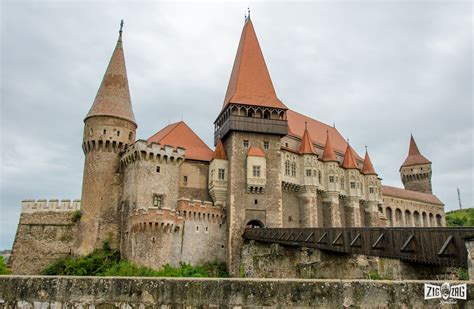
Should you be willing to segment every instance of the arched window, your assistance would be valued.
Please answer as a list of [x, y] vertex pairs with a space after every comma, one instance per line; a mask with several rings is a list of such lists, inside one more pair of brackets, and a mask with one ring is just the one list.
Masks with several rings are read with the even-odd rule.
[[402, 213], [400, 209], [398, 207], [395, 212], [395, 214], [396, 226], [399, 227], [403, 226]]
[[389, 207], [387, 207], [386, 210], [386, 216], [389, 222], [389, 226], [393, 226], [393, 224], [392, 209]]
[[285, 175], [288, 176], [290, 175], [290, 163], [287, 159], [285, 162]]
[[296, 162], [292, 162], [291, 165], [291, 175], [292, 177], [296, 177]]
[[406, 210], [405, 213], [405, 226], [413, 226], [412, 217], [411, 212], [408, 210]]

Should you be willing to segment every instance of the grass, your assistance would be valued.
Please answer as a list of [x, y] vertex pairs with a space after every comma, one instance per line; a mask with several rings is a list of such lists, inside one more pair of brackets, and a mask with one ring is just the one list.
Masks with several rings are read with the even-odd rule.
[[43, 270], [42, 275], [49, 275], [84, 276], [128, 276], [151, 277], [229, 277], [225, 264], [218, 262], [209, 262], [202, 265], [193, 266], [186, 263], [181, 263], [178, 267], [174, 267], [168, 264], [157, 270], [142, 266], [137, 265], [129, 261], [120, 259], [120, 252], [109, 247], [108, 243], [104, 243], [103, 249], [96, 250], [89, 255], [77, 258], [67, 257], [58, 260]]
[[467, 208], [469, 209], [464, 209], [452, 211], [446, 213], [446, 220], [447, 226], [454, 227], [473, 227], [474, 225], [474, 208]]
[[9, 269], [8, 269], [3, 256], [0, 256], [0, 275], [6, 275], [10, 274], [10, 273]]

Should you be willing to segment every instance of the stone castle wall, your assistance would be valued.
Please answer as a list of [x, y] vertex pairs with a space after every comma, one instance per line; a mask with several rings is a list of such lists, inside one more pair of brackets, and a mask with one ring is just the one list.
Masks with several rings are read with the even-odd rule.
[[387, 220], [388, 226], [399, 227], [405, 226], [410, 227], [414, 226], [419, 227], [435, 227], [446, 226], [444, 209], [444, 205], [438, 205], [429, 203], [389, 196], [383, 196], [383, 206], [382, 210]]
[[209, 193], [208, 185], [209, 169], [209, 162], [190, 161], [186, 160], [180, 165], [179, 172], [179, 191], [178, 196], [181, 198], [186, 198], [205, 201], [212, 201], [211, 197]]
[[[77, 200], [73, 203], [67, 200], [60, 202], [57, 200], [39, 200], [37, 201], [30, 200], [22, 202], [22, 210], [12, 250], [12, 254], [8, 264], [14, 274], [38, 274], [46, 267], [56, 260], [69, 255], [74, 254], [76, 237], [78, 230], [78, 225], [74, 220], [75, 211], [80, 208], [80, 201]], [[56, 210], [50, 210], [53, 208], [60, 208]]]

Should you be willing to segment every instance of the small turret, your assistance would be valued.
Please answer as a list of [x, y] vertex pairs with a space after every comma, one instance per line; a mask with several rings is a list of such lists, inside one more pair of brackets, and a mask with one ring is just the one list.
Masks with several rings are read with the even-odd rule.
[[218, 139], [216, 147], [213, 158], [210, 164], [209, 173], [209, 192], [213, 200], [215, 205], [220, 205], [225, 206], [227, 198], [228, 172], [228, 161], [226, 153], [222, 141]]
[[415, 191], [432, 194], [431, 176], [432, 176], [431, 162], [425, 157], [421, 154], [412, 135], [410, 140], [408, 156], [403, 163], [400, 168], [400, 173], [401, 179], [404, 185], [405, 189]]
[[119, 220], [118, 209], [121, 190], [122, 175], [120, 169], [120, 155], [134, 140], [137, 126], [132, 108], [129, 89], [122, 43], [122, 20], [118, 40], [93, 104], [84, 121], [83, 146], [85, 157], [82, 191], [82, 215], [80, 223], [80, 237], [78, 245], [78, 253], [82, 255], [87, 254], [97, 248], [101, 247], [103, 242], [107, 240], [113, 248], [119, 246]]

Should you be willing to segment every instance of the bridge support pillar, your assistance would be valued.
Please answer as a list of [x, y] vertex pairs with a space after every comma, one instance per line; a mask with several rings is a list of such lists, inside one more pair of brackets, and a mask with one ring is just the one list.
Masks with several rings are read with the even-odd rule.
[[318, 225], [318, 217], [317, 200], [317, 196], [316, 187], [312, 186], [304, 186], [300, 188], [300, 194], [298, 195], [299, 199], [300, 211], [300, 220], [302, 228], [317, 227]]
[[378, 206], [378, 202], [376, 201], [365, 201], [364, 204], [364, 222], [365, 222], [364, 226], [384, 226], [380, 224], [379, 225], [380, 218], [379, 220]]
[[469, 276], [469, 280], [474, 280], [474, 238], [467, 238], [469, 239], [465, 239], [465, 245], [467, 250], [468, 270]]
[[348, 197], [345, 204], [346, 204], [344, 208], [345, 214], [345, 226], [348, 227], [361, 227], [360, 201], [360, 199], [356, 197]]
[[330, 219], [330, 227], [340, 227], [343, 225], [342, 224], [339, 201], [339, 194], [336, 192], [326, 192], [324, 196], [323, 203], [324, 201], [325, 207], [329, 207]]

